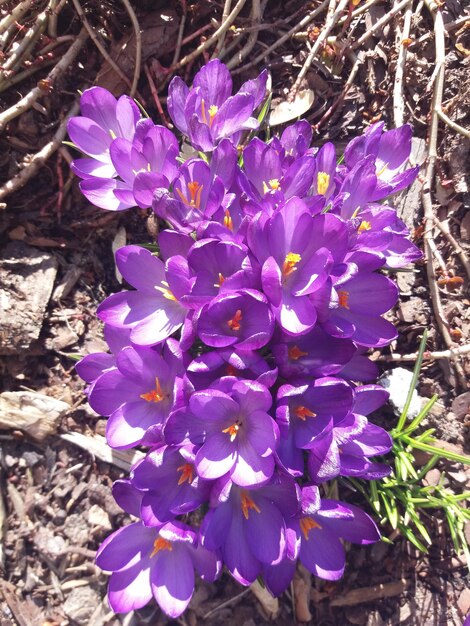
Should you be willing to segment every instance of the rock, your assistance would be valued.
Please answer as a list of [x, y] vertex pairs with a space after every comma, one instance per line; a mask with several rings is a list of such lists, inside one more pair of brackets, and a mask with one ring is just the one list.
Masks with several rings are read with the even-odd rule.
[[88, 525], [81, 515], [77, 514], [72, 514], [67, 517], [64, 524], [64, 533], [75, 546], [83, 546], [87, 544], [90, 536], [90, 531]]
[[40, 551], [54, 557], [62, 553], [67, 544], [60, 535], [55, 535], [51, 530], [44, 526], [40, 526], [37, 531], [34, 537], [34, 542]]
[[425, 304], [421, 298], [413, 297], [406, 301], [400, 301], [398, 308], [398, 315], [401, 320], [407, 323], [427, 324], [428, 320], [428, 316], [425, 309]]
[[111, 530], [112, 527], [108, 513], [102, 509], [99, 505], [95, 504], [90, 507], [88, 514], [88, 523], [92, 526], [100, 526], [107, 530]]
[[470, 391], [461, 394], [454, 399], [452, 403], [451, 408], [452, 412], [460, 419], [464, 418], [470, 411]]
[[0, 335], [0, 354], [8, 355], [21, 353], [28, 349], [32, 343], [39, 338], [47, 305], [51, 295], [57, 271], [57, 260], [52, 254], [33, 248], [20, 241], [15, 241], [7, 245], [0, 258], [0, 327], [2, 331]]
[[[390, 393], [389, 401], [393, 408], [396, 415], [399, 416], [403, 410], [408, 392], [411, 385], [413, 374], [411, 371], [401, 367], [386, 371], [378, 381], [380, 385]], [[423, 400], [418, 394], [416, 390], [414, 390], [407, 417], [410, 420], [415, 418], [419, 413], [423, 404]]]
[[432, 468], [434, 469], [429, 470], [426, 475], [423, 482], [427, 485], [431, 486], [435, 486], [438, 485], [441, 477], [441, 472], [436, 468]]
[[60, 419], [70, 408], [69, 404], [49, 396], [33, 391], [22, 391], [18, 392], [5, 392], [0, 395], [0, 429], [16, 429], [23, 430], [34, 439], [41, 440], [56, 432], [57, 426]]
[[457, 601], [458, 607], [463, 617], [467, 616], [470, 610], [470, 588], [467, 587], [463, 589]]
[[90, 619], [100, 602], [100, 599], [97, 593], [88, 586], [84, 586], [73, 589], [66, 599], [63, 605], [64, 613], [73, 621], [80, 625], [87, 625]]

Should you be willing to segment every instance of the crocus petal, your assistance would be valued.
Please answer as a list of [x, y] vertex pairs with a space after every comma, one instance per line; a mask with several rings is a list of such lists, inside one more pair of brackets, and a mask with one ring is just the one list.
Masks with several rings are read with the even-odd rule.
[[109, 581], [108, 588], [108, 599], [112, 610], [118, 613], [125, 613], [144, 607], [152, 598], [152, 592], [150, 584], [150, 571], [148, 561], [147, 562], [147, 567], [143, 568], [142, 563], [138, 562], [130, 567], [113, 573]]
[[311, 530], [308, 535], [308, 540], [302, 539], [299, 558], [304, 566], [315, 575], [326, 580], [338, 580], [343, 575], [345, 564], [345, 556], [344, 549], [337, 535], [327, 528], [321, 526], [320, 528], [316, 527]]
[[182, 614], [187, 607], [194, 591], [194, 571], [192, 561], [189, 552], [182, 548], [178, 549], [174, 545], [172, 550], [163, 550], [158, 553], [158, 561], [151, 571], [151, 584], [154, 597], [163, 611], [172, 618], [175, 618]]
[[220, 477], [230, 471], [234, 464], [236, 459], [236, 447], [230, 440], [230, 436], [226, 433], [221, 432], [213, 435], [206, 441], [196, 455], [196, 466], [199, 475], [206, 479], [215, 479]]

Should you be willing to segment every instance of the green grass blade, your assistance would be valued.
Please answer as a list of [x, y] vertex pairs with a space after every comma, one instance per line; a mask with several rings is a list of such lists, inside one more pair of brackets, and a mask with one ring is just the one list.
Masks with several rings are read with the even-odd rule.
[[422, 363], [424, 353], [426, 348], [427, 336], [427, 330], [425, 330], [422, 337], [414, 370], [412, 379], [403, 410], [399, 418], [397, 426], [395, 430], [398, 432], [402, 431], [409, 409], [412, 399], [413, 393], [416, 387]]

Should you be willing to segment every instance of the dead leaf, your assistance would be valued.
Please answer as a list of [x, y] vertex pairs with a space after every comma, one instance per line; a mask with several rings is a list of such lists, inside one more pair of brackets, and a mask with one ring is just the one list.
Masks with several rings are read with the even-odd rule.
[[5, 392], [0, 395], [0, 429], [22, 430], [34, 439], [41, 440], [56, 432], [59, 420], [70, 408], [67, 403], [49, 396], [33, 391], [21, 391], [17, 392]]
[[272, 127], [292, 121], [305, 114], [311, 107], [314, 101], [314, 92], [310, 89], [298, 91], [292, 103], [286, 100], [275, 103], [274, 100], [271, 106], [271, 111], [268, 124]]

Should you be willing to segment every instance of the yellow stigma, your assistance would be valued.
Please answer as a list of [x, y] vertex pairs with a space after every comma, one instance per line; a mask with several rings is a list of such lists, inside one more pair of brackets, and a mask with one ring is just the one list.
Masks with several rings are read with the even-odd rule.
[[210, 126], [213, 120], [213, 119], [218, 111], [218, 106], [214, 105], [211, 105], [208, 110], [210, 118], [209, 124]]
[[349, 309], [349, 292], [345, 290], [339, 290], [338, 293], [339, 305], [344, 308]]
[[371, 229], [371, 223], [367, 221], [363, 220], [360, 224], [358, 228], [358, 232], [361, 233], [363, 232]]
[[157, 538], [154, 543], [154, 547], [152, 552], [150, 556], [151, 558], [161, 550], [167, 550], [171, 551], [172, 547], [171, 542], [161, 537], [157, 537]]
[[235, 439], [237, 435], [240, 428], [240, 426], [238, 423], [234, 423], [227, 428], [222, 430], [223, 433], [226, 433], [230, 435], [230, 440], [232, 443]]
[[183, 194], [183, 193], [180, 189], [176, 189], [177, 193], [184, 204], [198, 209], [200, 208], [202, 191], [204, 186], [199, 184], [197, 181], [192, 181], [187, 184], [187, 188], [189, 192], [189, 198]]
[[236, 310], [234, 317], [229, 320], [228, 320], [227, 324], [231, 330], [237, 331], [240, 330], [241, 326], [242, 314], [241, 310]]
[[286, 256], [282, 268], [282, 273], [283, 277], [287, 277], [295, 271], [298, 270], [296, 266], [301, 260], [301, 255], [295, 253], [289, 252]]
[[109, 131], [110, 135], [113, 140], [117, 137], [115, 133], [111, 128]]
[[325, 172], [319, 172], [317, 175], [317, 193], [323, 195], [325, 195], [328, 189], [330, 180], [330, 175]]
[[305, 421], [307, 417], [316, 417], [316, 414], [309, 410], [307, 407], [303, 406], [298, 406], [294, 411], [295, 415], [303, 421]]
[[187, 481], [190, 485], [193, 480], [193, 467], [190, 463], [186, 463], [177, 468], [177, 471], [181, 471], [181, 475], [178, 481], [178, 485], [180, 485]]
[[301, 530], [306, 540], [309, 540], [309, 533], [311, 530], [316, 528], [321, 529], [321, 525], [310, 517], [304, 517], [300, 519], [300, 524]]
[[263, 191], [264, 193], [268, 193], [270, 191], [276, 191], [281, 189], [280, 182], [278, 179], [270, 179], [268, 182], [264, 181], [263, 184]]
[[233, 221], [230, 213], [228, 209], [225, 209], [224, 214], [224, 218], [223, 223], [225, 227], [232, 231], [233, 231]]
[[382, 175], [388, 168], [388, 163], [389, 162], [385, 163], [381, 169], [376, 172], [376, 176], [378, 177]]
[[162, 293], [163, 297], [164, 297], [169, 300], [176, 301], [176, 298], [169, 288], [168, 282], [166, 281], [161, 281], [161, 286], [155, 286], [156, 290]]
[[249, 510], [251, 509], [260, 514], [260, 509], [253, 500], [245, 491], [241, 491], [241, 508], [245, 519], [249, 519]]
[[296, 345], [289, 347], [288, 352], [289, 359], [297, 361], [300, 358], [308, 355], [308, 352], [301, 351], [300, 348]]
[[157, 403], [163, 400], [164, 396], [158, 377], [156, 377], [155, 382], [155, 389], [140, 395], [140, 397], [148, 402], [152, 402]]

